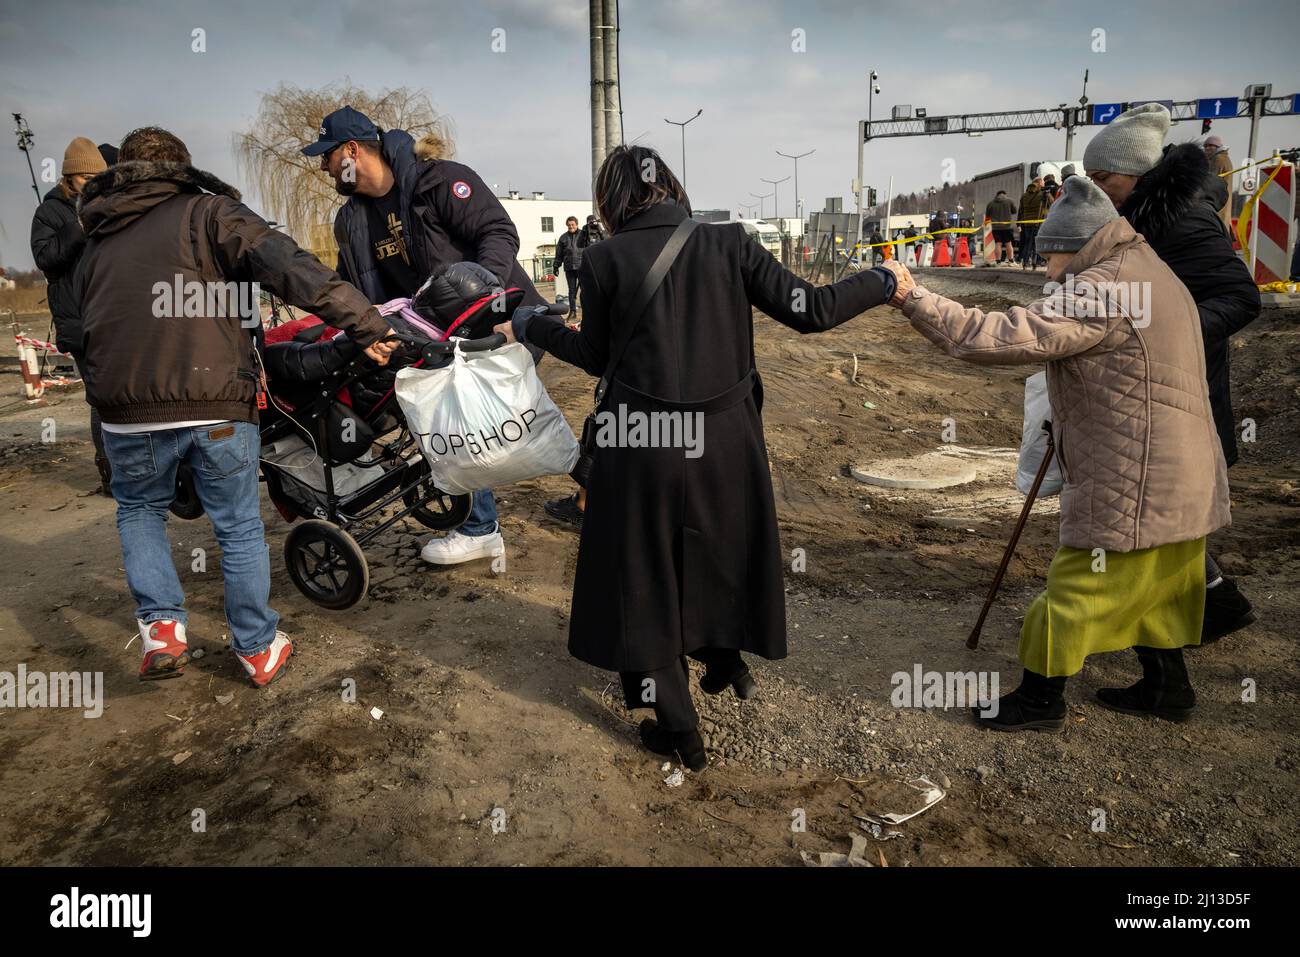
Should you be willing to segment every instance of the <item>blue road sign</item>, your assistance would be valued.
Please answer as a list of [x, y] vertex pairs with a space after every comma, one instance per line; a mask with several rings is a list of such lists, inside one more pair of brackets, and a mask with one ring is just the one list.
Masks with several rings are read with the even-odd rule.
[[1293, 97], [1291, 109], [1292, 113], [1300, 113], [1300, 93], [1293, 95]]
[[1094, 124], [1106, 124], [1110, 122], [1122, 112], [1122, 103], [1100, 103], [1092, 105], [1092, 117], [1091, 122]]
[[1154, 99], [1156, 100], [1136, 101], [1131, 101], [1127, 106], [1131, 109], [1149, 103], [1157, 103], [1163, 106], [1172, 114], [1173, 108], [1173, 99]]
[[1197, 119], [1212, 119], [1230, 117], [1238, 115], [1239, 103], [1237, 97], [1222, 97], [1218, 98], [1201, 99], [1197, 101]]

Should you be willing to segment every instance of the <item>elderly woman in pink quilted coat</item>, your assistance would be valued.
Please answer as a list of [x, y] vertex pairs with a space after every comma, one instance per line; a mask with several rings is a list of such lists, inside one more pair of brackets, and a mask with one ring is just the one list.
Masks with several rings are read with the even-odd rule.
[[1198, 312], [1189, 292], [1090, 179], [1069, 178], [1037, 235], [1037, 251], [1048, 259], [1049, 284], [1042, 299], [1001, 313], [969, 308], [915, 285], [904, 267], [888, 263], [900, 280], [893, 300], [919, 332], [951, 356], [981, 364], [1046, 363], [1054, 439], [1064, 480], [1061, 496], [1060, 547], [1049, 569], [1047, 587], [1026, 612], [1018, 653], [1025, 673], [1018, 689], [974, 716], [982, 726], [1003, 731], [1062, 729], [1065, 717], [1064, 685], [1090, 654], [1134, 648], [1143, 677], [1129, 688], [1100, 688], [1098, 698], [1108, 709], [1185, 721], [1196, 703], [1181, 649], [1200, 642], [1204, 596], [1205, 536], [1230, 522], [1226, 466], [1212, 420]]

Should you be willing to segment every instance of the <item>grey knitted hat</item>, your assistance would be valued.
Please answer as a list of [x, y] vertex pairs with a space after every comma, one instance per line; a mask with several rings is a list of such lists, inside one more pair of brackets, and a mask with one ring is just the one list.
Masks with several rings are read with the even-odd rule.
[[1049, 210], [1037, 233], [1036, 246], [1039, 255], [1055, 252], [1078, 252], [1096, 232], [1118, 216], [1112, 201], [1096, 184], [1086, 177], [1072, 176], [1065, 181], [1060, 194]]
[[1089, 142], [1084, 152], [1083, 165], [1085, 171], [1104, 171], [1139, 176], [1153, 168], [1161, 159], [1163, 142], [1170, 128], [1171, 120], [1168, 110], [1159, 103], [1147, 103], [1124, 112], [1110, 123]]

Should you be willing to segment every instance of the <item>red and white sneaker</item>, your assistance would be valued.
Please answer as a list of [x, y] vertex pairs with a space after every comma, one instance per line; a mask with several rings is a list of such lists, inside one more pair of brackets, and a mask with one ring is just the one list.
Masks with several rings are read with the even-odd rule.
[[137, 619], [143, 650], [143, 658], [139, 673], [139, 680], [151, 680], [178, 677], [189, 662], [190, 656], [184, 624], [174, 620], [164, 619], [146, 623]]
[[293, 648], [286, 633], [277, 631], [273, 640], [262, 652], [252, 655], [235, 654], [237, 658], [245, 668], [253, 684], [258, 687], [263, 687], [277, 679], [283, 672], [292, 653]]

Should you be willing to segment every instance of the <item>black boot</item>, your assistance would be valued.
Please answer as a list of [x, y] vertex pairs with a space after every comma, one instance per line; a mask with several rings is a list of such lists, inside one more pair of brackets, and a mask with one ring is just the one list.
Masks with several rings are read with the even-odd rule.
[[1257, 620], [1251, 604], [1239, 591], [1234, 581], [1224, 578], [1219, 585], [1207, 590], [1201, 641], [1202, 645], [1214, 642], [1226, 635], [1246, 627]]
[[100, 490], [102, 494], [108, 497], [112, 498], [111, 485], [111, 467], [108, 459], [103, 453], [97, 452], [94, 459], [96, 467], [100, 477]]
[[704, 675], [700, 679], [699, 683], [702, 690], [711, 695], [718, 695], [725, 691], [728, 686], [732, 688], [737, 698], [746, 700], [756, 695], [758, 690], [757, 684], [747, 666], [742, 665], [741, 671], [723, 675], [717, 674], [712, 669], [707, 669]]
[[1006, 731], [1022, 731], [1026, 730], [1059, 732], [1064, 727], [1066, 710], [1064, 690], [1067, 679], [1064, 675], [1050, 678], [1025, 669], [1021, 684], [1016, 690], [998, 700], [996, 714], [988, 715], [983, 708], [972, 708], [972, 713], [978, 725], [991, 730]]
[[1134, 647], [1142, 667], [1144, 677], [1128, 688], [1102, 688], [1097, 690], [1097, 696], [1103, 706], [1122, 713], [1140, 715], [1149, 715], [1176, 722], [1187, 721], [1191, 716], [1196, 700], [1186, 669], [1182, 649], [1160, 649]]
[[662, 729], [656, 720], [647, 718], [640, 725], [640, 736], [644, 746], [652, 752], [667, 757], [678, 757], [683, 765], [695, 772], [701, 771], [709, 765], [702, 738], [697, 728], [680, 732], [672, 732]]

